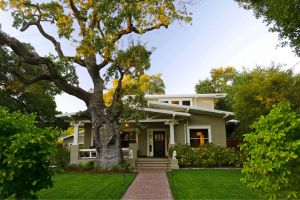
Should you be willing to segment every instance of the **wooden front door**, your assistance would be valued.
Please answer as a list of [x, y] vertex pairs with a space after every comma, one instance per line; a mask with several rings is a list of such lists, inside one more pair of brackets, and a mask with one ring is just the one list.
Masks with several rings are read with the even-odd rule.
[[163, 131], [154, 131], [153, 134], [153, 140], [154, 152], [154, 156], [157, 157], [164, 157], [165, 155], [165, 132]]

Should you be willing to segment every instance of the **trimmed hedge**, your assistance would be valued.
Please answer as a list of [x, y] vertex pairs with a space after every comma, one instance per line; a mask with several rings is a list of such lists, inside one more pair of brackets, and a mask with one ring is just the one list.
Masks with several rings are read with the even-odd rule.
[[216, 146], [212, 144], [207, 144], [209, 145], [204, 145], [198, 148], [193, 148], [188, 145], [177, 145], [169, 149], [169, 154], [171, 157], [175, 149], [177, 154], [178, 163], [180, 167], [241, 167], [243, 159], [241, 152], [233, 148], [221, 147]]

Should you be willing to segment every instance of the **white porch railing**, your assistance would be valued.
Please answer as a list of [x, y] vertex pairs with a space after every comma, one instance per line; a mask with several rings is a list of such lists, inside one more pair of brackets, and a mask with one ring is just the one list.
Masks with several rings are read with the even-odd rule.
[[80, 159], [95, 159], [97, 154], [96, 149], [80, 149], [79, 151], [79, 155]]
[[[96, 159], [97, 154], [96, 149], [80, 149], [79, 152], [79, 158], [82, 159]], [[124, 158], [126, 159], [128, 156], [128, 154], [129, 148], [122, 148]]]

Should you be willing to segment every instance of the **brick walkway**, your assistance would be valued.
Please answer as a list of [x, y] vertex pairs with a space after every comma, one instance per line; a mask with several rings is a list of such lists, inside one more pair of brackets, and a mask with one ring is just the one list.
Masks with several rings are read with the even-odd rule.
[[124, 200], [135, 199], [164, 199], [173, 200], [172, 196], [167, 178], [166, 173], [164, 170], [151, 169], [142, 169], [137, 171], [140, 172], [125, 194], [122, 199]]

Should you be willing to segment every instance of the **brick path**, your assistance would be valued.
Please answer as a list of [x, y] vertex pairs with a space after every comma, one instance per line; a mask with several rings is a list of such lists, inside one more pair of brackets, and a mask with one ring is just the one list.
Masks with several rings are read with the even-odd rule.
[[172, 196], [167, 178], [166, 174], [164, 170], [152, 169], [142, 169], [137, 171], [140, 172], [125, 194], [122, 199], [124, 200], [135, 199], [164, 199], [173, 200]]

